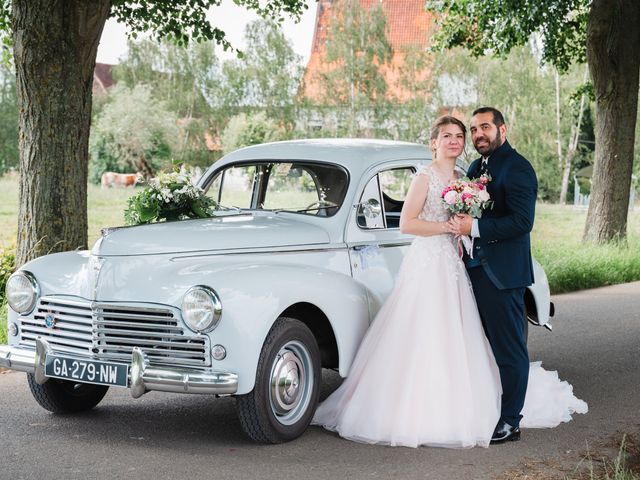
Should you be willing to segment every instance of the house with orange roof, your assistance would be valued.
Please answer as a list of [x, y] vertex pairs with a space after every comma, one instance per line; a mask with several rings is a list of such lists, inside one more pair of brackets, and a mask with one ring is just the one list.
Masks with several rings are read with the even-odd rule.
[[[387, 39], [393, 49], [393, 56], [389, 63], [380, 68], [387, 84], [387, 95], [391, 98], [402, 101], [406, 100], [416, 94], [403, 88], [399, 81], [399, 73], [405, 62], [406, 54], [409, 49], [426, 51], [434, 28], [433, 15], [424, 9], [424, 0], [358, 0], [363, 8], [369, 9], [376, 4], [381, 4], [387, 23]], [[316, 21], [311, 54], [304, 74], [302, 95], [316, 104], [322, 104], [324, 94], [320, 81], [321, 75], [334, 68], [326, 59], [327, 51], [326, 47], [328, 38], [331, 34], [332, 22], [335, 17], [333, 10], [339, 6], [339, 0], [319, 0], [316, 13]], [[429, 74], [427, 69], [420, 73], [424, 78]]]

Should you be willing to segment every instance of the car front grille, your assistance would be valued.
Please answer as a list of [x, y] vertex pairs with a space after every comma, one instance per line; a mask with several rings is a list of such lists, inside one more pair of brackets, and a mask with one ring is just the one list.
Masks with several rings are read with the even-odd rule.
[[178, 366], [210, 366], [208, 353], [209, 349], [208, 338], [202, 335], [195, 335], [185, 330], [179, 323], [179, 310], [162, 305], [156, 305], [91, 302], [81, 299], [51, 296], [41, 298], [31, 318], [22, 318], [21, 339], [22, 344], [35, 347], [35, 340], [39, 336], [47, 340], [53, 350], [75, 354], [88, 355], [103, 360], [112, 360], [130, 362], [133, 347], [140, 347], [147, 356], [150, 364], [158, 364]]

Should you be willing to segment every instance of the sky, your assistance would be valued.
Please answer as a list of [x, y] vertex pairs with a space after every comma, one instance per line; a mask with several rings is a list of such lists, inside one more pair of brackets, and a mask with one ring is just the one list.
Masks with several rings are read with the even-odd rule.
[[[258, 18], [256, 14], [238, 6], [231, 0], [223, 0], [222, 5], [213, 9], [213, 25], [218, 27], [225, 31], [228, 39], [234, 47], [242, 49], [244, 29], [246, 24]], [[294, 50], [303, 57], [303, 64], [307, 63], [310, 53], [315, 24], [316, 2], [309, 2], [309, 8], [305, 11], [299, 23], [295, 24], [293, 20], [286, 20], [282, 28], [287, 38], [292, 42]], [[127, 48], [126, 27], [110, 19], [106, 23], [98, 49], [97, 62], [112, 64], [119, 63], [119, 59], [126, 56]], [[230, 52], [224, 52], [220, 49], [220, 58], [228, 58], [234, 54]]]

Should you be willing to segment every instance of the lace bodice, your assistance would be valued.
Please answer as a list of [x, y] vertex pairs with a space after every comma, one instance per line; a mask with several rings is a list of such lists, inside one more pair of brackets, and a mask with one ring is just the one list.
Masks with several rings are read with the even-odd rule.
[[428, 193], [422, 211], [419, 216], [420, 220], [433, 221], [447, 221], [451, 215], [444, 206], [442, 201], [441, 194], [446, 185], [434, 170], [431, 164], [430, 164], [423, 167], [417, 174], [420, 175], [425, 175], [429, 177]]

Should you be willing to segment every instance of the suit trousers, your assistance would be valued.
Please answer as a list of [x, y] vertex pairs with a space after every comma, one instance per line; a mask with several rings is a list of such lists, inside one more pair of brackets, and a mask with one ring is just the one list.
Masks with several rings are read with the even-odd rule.
[[524, 298], [525, 288], [520, 288], [500, 290], [495, 286], [482, 267], [480, 266], [467, 269], [472, 285], [476, 301], [485, 332], [494, 354], [500, 373], [502, 388], [501, 420], [505, 421], [514, 427], [518, 426], [522, 417], [520, 413], [524, 405], [529, 373], [529, 359], [525, 334], [525, 313]]

